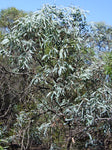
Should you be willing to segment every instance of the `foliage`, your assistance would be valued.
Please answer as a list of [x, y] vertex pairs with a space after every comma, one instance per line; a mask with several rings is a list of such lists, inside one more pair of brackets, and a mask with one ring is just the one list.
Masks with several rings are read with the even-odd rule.
[[106, 65], [105, 66], [106, 74], [108, 75], [108, 79], [111, 79], [108, 81], [112, 80], [112, 51], [107, 53], [106, 54], [105, 59]]
[[14, 22], [18, 19], [27, 15], [27, 13], [21, 10], [19, 10], [13, 7], [9, 8], [0, 10], [0, 41], [2, 41], [4, 37], [4, 35], [5, 33], [9, 33], [11, 29], [14, 25]]
[[93, 44], [93, 45], [95, 49], [93, 49], [97, 52], [100, 51], [100, 52], [104, 51], [103, 52], [107, 51], [111, 51], [112, 49], [112, 27], [108, 25], [106, 25], [106, 24], [102, 22], [97, 22], [99, 23], [93, 23], [91, 24], [93, 36], [92, 36], [94, 40], [95, 41], [90, 41], [95, 44]]
[[[97, 50], [98, 42], [103, 40], [101, 37], [105, 30], [100, 33], [96, 28], [88, 25], [86, 21], [85, 12], [78, 8], [73, 7], [65, 8], [58, 8], [54, 6], [45, 5], [42, 9], [32, 14], [26, 16], [16, 21], [15, 25], [11, 30], [10, 34], [6, 35], [1, 43], [1, 54], [4, 59], [8, 58], [8, 63], [7, 67], [2, 66], [1, 69], [2, 78], [1, 83], [5, 89], [1, 88], [0, 96], [3, 104], [1, 108], [5, 108], [0, 113], [4, 118], [4, 123], [10, 113], [11, 120], [10, 125], [7, 121], [7, 131], [10, 130], [7, 134], [8, 136], [8, 140], [14, 144], [15, 143], [24, 150], [29, 148], [33, 145], [45, 144], [51, 149], [70, 149], [71, 143], [74, 143], [72, 147], [73, 148], [83, 149], [89, 147], [99, 146], [98, 142], [100, 139], [99, 133], [101, 132], [107, 139], [111, 134], [112, 126], [111, 128], [112, 90], [106, 80], [105, 67], [105, 63]], [[100, 146], [105, 146], [105, 140], [100, 141]], [[108, 47], [101, 44], [100, 47], [105, 49]], [[5, 95], [9, 94], [7, 99]], [[91, 41], [95, 38], [95, 42]]]
[[[8, 141], [3, 139], [0, 139], [0, 150], [7, 150], [8, 146], [3, 146], [4, 144], [5, 142], [5, 144], [9, 142]], [[1, 145], [2, 143], [2, 147]]]
[[3, 39], [3, 35], [1, 31], [0, 32], [0, 41], [4, 40]]
[[23, 17], [27, 14], [25, 12], [21, 10], [17, 10], [16, 8], [12, 7], [7, 9], [2, 9], [0, 12], [0, 28], [2, 28], [3, 32], [7, 32], [5, 31], [9, 32], [10, 31], [12, 26], [14, 22], [15, 21], [21, 17]]

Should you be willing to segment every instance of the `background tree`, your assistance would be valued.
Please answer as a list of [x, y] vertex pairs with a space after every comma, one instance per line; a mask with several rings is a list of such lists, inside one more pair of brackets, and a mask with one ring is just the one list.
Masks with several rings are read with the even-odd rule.
[[96, 23], [92, 23], [91, 26], [91, 31], [90, 31], [92, 35], [88, 38], [89, 42], [89, 46], [94, 49], [94, 51], [96, 55], [96, 57], [100, 57], [98, 58], [102, 60], [105, 62], [105, 70], [107, 82], [108, 80], [111, 85], [112, 68], [111, 61], [112, 63], [112, 27], [102, 22], [98, 22]]
[[100, 51], [100, 52], [103, 51], [111, 51], [112, 49], [112, 27], [108, 25], [104, 24], [106, 23], [100, 22], [96, 22], [98, 23], [93, 23], [92, 26], [94, 41], [93, 40], [94, 44], [95, 47], [97, 52]]
[[25, 16], [27, 13], [21, 10], [19, 10], [13, 7], [6, 9], [2, 9], [0, 12], [0, 28], [1, 28], [3, 33], [6, 32], [10, 32], [11, 29], [13, 25], [14, 21], [15, 21], [20, 18]]

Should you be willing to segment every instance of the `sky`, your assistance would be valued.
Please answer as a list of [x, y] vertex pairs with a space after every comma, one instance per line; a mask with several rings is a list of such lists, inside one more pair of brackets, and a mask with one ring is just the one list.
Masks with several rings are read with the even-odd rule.
[[9, 7], [16, 7], [18, 9], [23, 10], [29, 12], [29, 11], [33, 11], [33, 12], [38, 10], [38, 9], [42, 8], [43, 5], [46, 4], [61, 6], [61, 7], [76, 6], [82, 9], [89, 11], [89, 14], [87, 14], [87, 21], [90, 22], [104, 22], [108, 25], [111, 25], [112, 27], [112, 0], [0, 0], [0, 10], [3, 9], [5, 9]]

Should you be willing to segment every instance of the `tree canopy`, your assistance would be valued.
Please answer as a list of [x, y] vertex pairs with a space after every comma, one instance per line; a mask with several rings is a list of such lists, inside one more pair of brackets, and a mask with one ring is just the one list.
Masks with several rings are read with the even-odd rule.
[[0, 28], [2, 28], [6, 31], [5, 32], [7, 31], [8, 33], [10, 31], [12, 26], [14, 22], [15, 21], [21, 17], [24, 17], [27, 13], [24, 12], [24, 11], [16, 9], [17, 8], [12, 7], [7, 9], [2, 9], [0, 12]]
[[[86, 12], [83, 10], [75, 7], [61, 8], [54, 6], [45, 5], [42, 9], [17, 20], [15, 24], [8, 34], [6, 34], [1, 44], [1, 56], [8, 61], [6, 64], [1, 63], [1, 87], [0, 97], [2, 102], [0, 111], [1, 125], [0, 124], [1, 131], [0, 138], [5, 138], [13, 145], [8, 144], [9, 148], [15, 144], [23, 150], [28, 150], [33, 146], [46, 145], [47, 149], [53, 150], [58, 149], [64, 150], [77, 149], [97, 148], [102, 148], [107, 146], [105, 142], [109, 140], [111, 134], [112, 126], [111, 128], [112, 91], [110, 83], [111, 81], [111, 69], [111, 63], [107, 63], [105, 55], [110, 54], [111, 52], [111, 34], [112, 28], [100, 23], [92, 25], [87, 24], [86, 19]], [[107, 76], [109, 76], [110, 82], [107, 82]], [[7, 137], [5, 134], [6, 131]]]

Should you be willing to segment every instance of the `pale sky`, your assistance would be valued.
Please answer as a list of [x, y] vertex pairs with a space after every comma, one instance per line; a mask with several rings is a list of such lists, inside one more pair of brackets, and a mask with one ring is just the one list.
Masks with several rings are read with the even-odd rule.
[[112, 25], [112, 0], [0, 0], [0, 10], [3, 9], [10, 7], [16, 7], [17, 9], [21, 9], [25, 11], [33, 11], [33, 12], [39, 9], [44, 5], [42, 4], [47, 4], [61, 6], [65, 7], [70, 6], [72, 5], [77, 6], [85, 10], [87, 10], [89, 11], [89, 15], [87, 15], [87, 21], [89, 22], [93, 21], [97, 22], [101, 22], [102, 21], [109, 25]]

